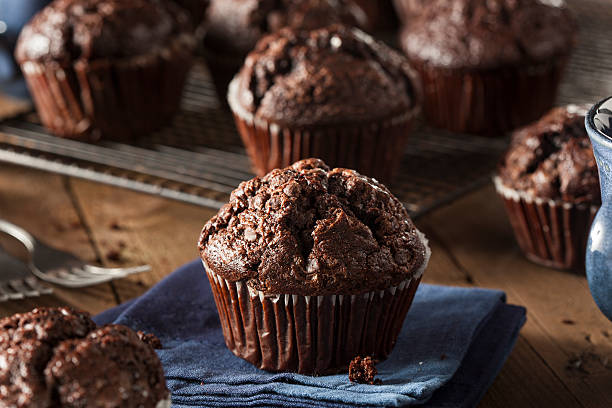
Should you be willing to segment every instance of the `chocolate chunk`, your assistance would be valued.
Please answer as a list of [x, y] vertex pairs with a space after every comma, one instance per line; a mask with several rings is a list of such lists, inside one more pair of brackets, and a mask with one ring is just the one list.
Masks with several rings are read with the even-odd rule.
[[349, 368], [349, 381], [363, 384], [378, 385], [382, 385], [382, 380], [373, 378], [379, 373], [375, 367], [374, 362], [371, 357], [367, 356], [363, 358], [357, 355], [350, 363]]
[[151, 333], [146, 333], [142, 331], [138, 331], [137, 334], [140, 339], [147, 344], [148, 344], [154, 349], [162, 349], [162, 344], [158, 337]]

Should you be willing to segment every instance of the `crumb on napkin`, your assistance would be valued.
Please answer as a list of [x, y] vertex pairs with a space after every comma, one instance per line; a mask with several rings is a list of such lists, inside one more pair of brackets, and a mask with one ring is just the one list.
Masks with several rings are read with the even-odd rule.
[[363, 357], [357, 356], [350, 362], [349, 369], [349, 381], [362, 384], [378, 385], [382, 384], [382, 380], [374, 378], [378, 372], [375, 367], [374, 360], [369, 356]]

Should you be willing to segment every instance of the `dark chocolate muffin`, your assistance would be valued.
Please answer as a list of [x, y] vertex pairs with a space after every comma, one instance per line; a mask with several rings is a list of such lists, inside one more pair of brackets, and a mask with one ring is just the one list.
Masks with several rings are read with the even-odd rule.
[[183, 10], [172, 2], [161, 0], [55, 0], [36, 15], [20, 34], [16, 50], [16, 58], [22, 69], [43, 124], [58, 136], [95, 139], [103, 135], [108, 138], [126, 139], [145, 134], [165, 124], [178, 108], [183, 84], [190, 65], [195, 44], [189, 18]]
[[206, 15], [206, 11], [210, 3], [210, 0], [173, 0], [187, 11], [192, 19], [192, 21], [194, 28], [201, 24], [205, 19]]
[[81, 312], [68, 308], [39, 308], [27, 313], [14, 315], [0, 320], [0, 360], [5, 363], [0, 365], [0, 407], [81, 407], [85, 406], [160, 407], [169, 406], [168, 394], [160, 362], [153, 349], [141, 340], [132, 330], [122, 326], [108, 326], [98, 329], [87, 313]]
[[529, 258], [546, 265], [569, 269], [582, 269], [584, 265], [584, 255], [588, 231], [596, 210], [600, 204], [599, 176], [596, 163], [584, 125], [584, 118], [588, 107], [571, 105], [564, 107], [555, 108], [538, 121], [515, 132], [509, 149], [500, 164], [498, 174], [495, 180], [498, 192], [504, 201], [519, 244]]
[[228, 97], [239, 130], [257, 173], [261, 175], [275, 168], [287, 166], [296, 160], [313, 156], [322, 158], [334, 166], [354, 168], [369, 176], [389, 180], [395, 171], [401, 157], [412, 119], [418, 113], [420, 92], [413, 73], [405, 58], [358, 29], [336, 25], [307, 32], [287, 28], [263, 38], [248, 56], [242, 69], [232, 82]]
[[219, 99], [225, 103], [229, 83], [242, 64], [246, 56], [255, 46], [258, 40], [265, 35], [276, 31], [283, 27], [307, 30], [326, 26], [335, 23], [362, 26], [367, 25], [367, 18], [361, 9], [350, 0], [212, 0], [208, 11], [206, 35], [204, 39], [205, 56], [218, 92]]
[[[243, 183], [232, 193], [230, 200], [204, 227], [199, 242], [199, 249], [213, 289], [227, 345], [237, 355], [265, 370], [322, 373], [346, 369], [351, 359], [358, 354], [386, 358], [392, 349], [429, 257], [427, 241], [415, 227], [402, 204], [381, 184], [352, 170], [329, 168], [319, 159], [309, 159]], [[251, 304], [243, 310], [254, 310], [259, 316], [243, 316], [241, 310], [230, 306], [234, 297]], [[326, 333], [312, 350], [306, 351], [309, 336], [317, 337], [316, 333]], [[274, 326], [263, 330], [250, 324], [255, 321]], [[277, 338], [285, 339], [289, 347], [278, 350]], [[303, 316], [303, 306], [313, 311]], [[292, 314], [297, 317], [288, 322], [285, 317]], [[334, 324], [339, 318], [344, 324]]]
[[562, 1], [528, 0], [445, 0], [432, 3], [406, 25], [401, 35], [401, 43], [409, 59], [422, 76], [425, 90], [425, 115], [433, 124], [456, 131], [492, 134], [502, 133], [535, 120], [552, 107], [565, 63], [575, 43], [576, 24], [572, 15]]

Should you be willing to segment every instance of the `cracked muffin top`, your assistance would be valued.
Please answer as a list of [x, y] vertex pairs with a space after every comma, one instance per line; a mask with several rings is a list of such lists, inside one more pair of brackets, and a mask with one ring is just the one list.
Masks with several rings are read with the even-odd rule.
[[574, 18], [562, 0], [435, 0], [435, 3], [423, 8], [422, 12], [411, 20], [401, 34], [401, 42], [403, 48], [411, 60], [418, 60], [435, 66], [453, 68], [491, 68], [528, 62], [538, 62], [547, 61], [552, 58], [569, 54], [574, 44], [577, 26]]
[[590, 141], [585, 129], [584, 122], [588, 107], [583, 106], [570, 105], [553, 109], [537, 122], [516, 131], [513, 135], [511, 146], [500, 163], [498, 174], [503, 185], [535, 197], [577, 203], [583, 202], [596, 204], [600, 203], [600, 194], [598, 172]]
[[232, 194], [229, 202], [204, 227], [199, 240], [200, 255], [208, 268], [229, 281], [246, 281], [249, 286], [266, 294], [292, 294], [310, 296], [333, 294], [356, 294], [388, 288], [422, 273], [429, 257], [429, 250], [423, 236], [419, 233], [402, 204], [381, 184], [352, 170], [336, 168], [331, 169], [319, 159], [308, 159], [297, 162], [288, 168], [274, 170], [268, 174], [242, 183]]
[[342, 124], [351, 124], [391, 118], [417, 109], [420, 92], [413, 71], [404, 57], [360, 30], [339, 25], [334, 25], [308, 32], [285, 29], [263, 38], [248, 56], [243, 67], [230, 86], [228, 101], [235, 113], [250, 114], [270, 122], [295, 127]]
[[367, 26], [367, 18], [362, 9], [350, 0], [212, 0], [207, 15], [207, 30], [205, 41], [207, 46], [224, 54], [232, 54], [240, 56], [244, 56], [253, 49], [260, 38], [268, 33], [272, 33], [284, 27], [306, 30], [314, 29], [336, 23], [363, 27]]
[[162, 367], [154, 350], [127, 327], [114, 325], [98, 328], [87, 313], [65, 308], [39, 308], [27, 313], [17, 314], [0, 320], [0, 407], [34, 408], [92, 406], [122, 406], [129, 407], [152, 406], [168, 397]]
[[171, 2], [162, 0], [55, 0], [33, 17], [21, 32], [15, 52], [17, 61], [21, 63], [28, 61], [53, 61], [65, 66], [77, 60], [93, 60], [101, 58], [121, 58], [139, 56], [158, 51], [169, 46], [178, 36], [192, 32], [192, 26], [189, 16], [177, 5]]

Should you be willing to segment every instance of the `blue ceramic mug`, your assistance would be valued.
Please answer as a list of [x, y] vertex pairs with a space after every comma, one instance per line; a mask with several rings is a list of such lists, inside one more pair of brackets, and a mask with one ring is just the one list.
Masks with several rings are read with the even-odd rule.
[[594, 153], [598, 166], [601, 189], [602, 205], [593, 222], [588, 242], [586, 260], [586, 270], [589, 286], [594, 299], [601, 311], [612, 321], [612, 96], [598, 103], [591, 108], [585, 119], [587, 131], [592, 143]]

